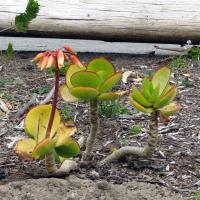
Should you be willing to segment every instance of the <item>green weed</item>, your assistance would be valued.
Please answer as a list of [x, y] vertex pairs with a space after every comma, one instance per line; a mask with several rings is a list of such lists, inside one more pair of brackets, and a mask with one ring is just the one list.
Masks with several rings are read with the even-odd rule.
[[196, 200], [200, 200], [200, 190], [198, 190], [197, 192], [196, 190], [195, 196]]
[[61, 104], [60, 108], [61, 116], [63, 121], [71, 121], [73, 119], [72, 115], [72, 111], [70, 107], [69, 106], [65, 104]]
[[115, 117], [121, 114], [130, 114], [130, 113], [127, 107], [124, 106], [119, 103], [119, 101], [104, 101], [99, 104], [99, 112], [100, 116], [108, 118]]
[[173, 60], [172, 61], [170, 64], [171, 67], [174, 68], [183, 68], [188, 66], [187, 63], [186, 58], [184, 58], [180, 56], [177, 57]]
[[133, 135], [137, 135], [141, 133], [142, 127], [141, 123], [138, 123], [134, 125], [130, 128], [130, 133]]
[[49, 89], [45, 86], [40, 86], [42, 87], [37, 87], [32, 89], [31, 92], [34, 93], [39, 94], [40, 95], [45, 94], [49, 92]]
[[6, 51], [6, 55], [9, 59], [13, 58], [14, 54], [13, 45], [10, 41], [8, 44], [8, 46]]

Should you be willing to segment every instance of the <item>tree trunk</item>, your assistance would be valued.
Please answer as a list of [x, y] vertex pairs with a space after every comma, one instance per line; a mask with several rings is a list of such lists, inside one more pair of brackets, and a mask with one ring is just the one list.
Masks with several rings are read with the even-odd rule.
[[[17, 33], [11, 30], [0, 32], [0, 35], [13, 35], [24, 36], [47, 37], [65, 38], [88, 39], [99, 39], [109, 41], [122, 41], [168, 43], [186, 43], [187, 40], [192, 40], [194, 44], [199, 44], [200, 38], [200, 16], [199, 12], [200, 2], [199, 0], [183, 0], [179, 1], [169, 0], [117, 0], [113, 1], [101, 0], [61, 0], [53, 1], [39, 0], [41, 7], [38, 17], [31, 22], [28, 33], [26, 34]], [[7, 0], [1, 2], [0, 11], [0, 30], [10, 27], [11, 23], [14, 25], [15, 16], [25, 10], [28, 0]]]

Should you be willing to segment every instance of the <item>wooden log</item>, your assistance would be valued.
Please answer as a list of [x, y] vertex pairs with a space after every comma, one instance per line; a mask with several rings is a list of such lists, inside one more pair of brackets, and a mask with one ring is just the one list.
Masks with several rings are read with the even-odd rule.
[[[14, 31], [8, 30], [0, 33], [0, 35], [39, 37], [66, 38], [89, 39], [98, 39], [108, 41], [122, 41], [145, 42], [180, 43], [178, 44], [186, 43], [187, 40], [192, 40], [193, 44], [199, 44], [200, 38], [200, 14], [199, 10], [200, 6], [200, 0], [182, 0], [178, 1], [172, 0], [115, 0], [111, 1], [105, 0], [54, 0], [50, 1], [44, 0], [38, 0], [41, 6], [41, 7], [38, 17], [31, 22], [29, 30], [26, 34], [17, 33]], [[14, 19], [16, 15], [24, 11], [28, 0], [2, 0], [0, 7], [0, 30], [10, 27], [11, 23], [14, 24]]]

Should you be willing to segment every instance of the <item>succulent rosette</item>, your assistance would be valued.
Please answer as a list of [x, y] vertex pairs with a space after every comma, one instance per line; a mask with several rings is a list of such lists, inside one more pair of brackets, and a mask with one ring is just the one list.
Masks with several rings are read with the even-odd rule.
[[94, 58], [85, 68], [84, 66], [72, 65], [67, 69], [65, 79], [67, 83], [60, 87], [60, 93], [63, 99], [69, 102], [71, 101], [88, 100], [92, 100], [94, 99], [103, 101], [106, 100], [114, 100], [125, 93], [121, 91], [115, 92], [111, 91], [114, 86], [121, 80], [122, 76], [122, 72], [117, 72], [113, 64], [104, 58]]
[[170, 115], [172, 115], [179, 110], [180, 110], [181, 106], [178, 104], [174, 102], [172, 102], [176, 96], [177, 92], [177, 89], [175, 84], [170, 83], [171, 71], [168, 67], [163, 67], [159, 69], [158, 69], [153, 76], [152, 79], [150, 79], [146, 77], [144, 78], [142, 83], [141, 90], [139, 90], [134, 84], [132, 91], [130, 95], [130, 100], [133, 106], [138, 110], [142, 112], [149, 113], [151, 113], [157, 111], [159, 112], [161, 117], [163, 117], [167, 119]]
[[51, 132], [49, 137], [46, 137], [46, 132], [49, 120], [52, 107], [51, 105], [40, 105], [32, 108], [28, 113], [25, 119], [25, 132], [28, 137], [24, 139], [20, 140], [16, 143], [15, 152], [21, 157], [28, 160], [37, 159], [43, 159], [46, 153], [53, 152], [57, 162], [62, 162], [66, 159], [77, 155], [80, 151], [79, 145], [72, 137], [76, 131], [76, 127], [74, 126], [68, 125], [61, 122], [61, 118], [60, 113], [56, 109], [54, 120], [52, 126]]

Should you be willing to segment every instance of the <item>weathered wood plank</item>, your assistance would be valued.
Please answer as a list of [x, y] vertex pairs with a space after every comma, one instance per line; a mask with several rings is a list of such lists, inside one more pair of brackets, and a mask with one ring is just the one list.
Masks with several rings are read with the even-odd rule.
[[[198, 44], [200, 40], [200, 11], [199, 13], [200, 4], [200, 0], [183, 0], [179, 1], [169, 0], [115, 0], [111, 1], [105, 0], [55, 0], [53, 1], [39, 0], [41, 7], [39, 15], [31, 24], [28, 32], [25, 36], [49, 37], [70, 38], [93, 39], [99, 39], [111, 41], [124, 41], [178, 43], [184, 43], [189, 39]], [[0, 7], [0, 30], [9, 27], [11, 23], [14, 23], [15, 16], [21, 12], [23, 12], [26, 6], [27, 0], [2, 0]], [[15, 33], [10, 31], [0, 33], [0, 35], [15, 35]]]

